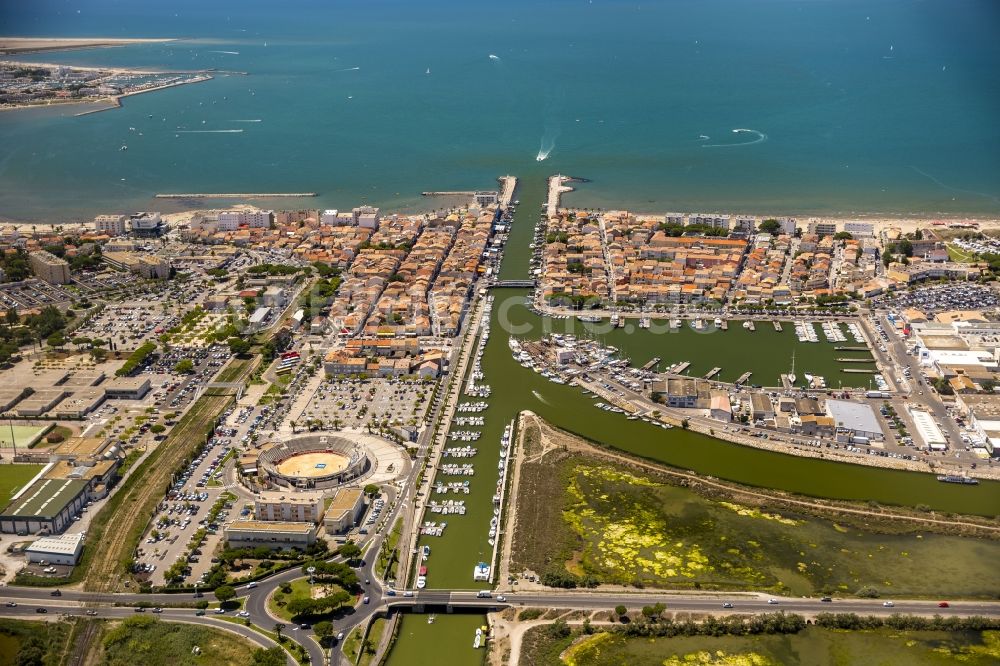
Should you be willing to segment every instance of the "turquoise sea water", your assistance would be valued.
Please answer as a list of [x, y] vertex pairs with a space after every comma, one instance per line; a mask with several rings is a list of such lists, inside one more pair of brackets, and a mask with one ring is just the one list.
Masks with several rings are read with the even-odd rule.
[[[419, 191], [484, 188], [505, 172], [539, 180], [557, 171], [591, 179], [569, 201], [584, 206], [627, 206], [639, 210], [721, 210], [771, 213], [1000, 214], [1000, 39], [1000, 4], [992, 0], [797, 0], [613, 1], [579, 0], [484, 2], [329, 2], [53, 0], [19, 3], [0, 1], [3, 33], [48, 36], [181, 37], [180, 42], [36, 55], [25, 59], [76, 64], [231, 69], [249, 73], [125, 99], [124, 108], [77, 118], [69, 107], [0, 113], [0, 217], [37, 220], [88, 218], [94, 213], [192, 205], [151, 200], [155, 192], [317, 191], [319, 199], [270, 202], [271, 206], [350, 207], [366, 200], [391, 208], [421, 206]], [[177, 129], [244, 129], [242, 133], [177, 134]]]

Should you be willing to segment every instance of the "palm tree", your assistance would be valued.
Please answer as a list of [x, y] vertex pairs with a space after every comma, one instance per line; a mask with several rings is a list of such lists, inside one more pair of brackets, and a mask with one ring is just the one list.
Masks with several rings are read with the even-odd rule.
[[293, 434], [296, 434], [296, 430], [297, 422], [293, 420], [289, 422], [293, 432]]
[[280, 641], [282, 636], [282, 632], [286, 625], [282, 623], [278, 622], [274, 624], [274, 631], [277, 635]]

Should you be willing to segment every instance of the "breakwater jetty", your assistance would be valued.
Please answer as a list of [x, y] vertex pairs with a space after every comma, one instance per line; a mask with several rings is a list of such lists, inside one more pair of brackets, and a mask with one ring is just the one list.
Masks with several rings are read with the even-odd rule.
[[557, 174], [548, 178], [548, 197], [546, 207], [547, 217], [552, 218], [556, 217], [562, 194], [573, 191], [572, 187], [565, 185], [573, 179], [570, 177]]
[[292, 198], [315, 197], [319, 195], [314, 192], [306, 192], [302, 193], [156, 193], [153, 198], [166, 199], [196, 199], [219, 198]]
[[425, 191], [420, 194], [423, 196], [468, 196], [470, 197], [476, 195], [475, 191]]

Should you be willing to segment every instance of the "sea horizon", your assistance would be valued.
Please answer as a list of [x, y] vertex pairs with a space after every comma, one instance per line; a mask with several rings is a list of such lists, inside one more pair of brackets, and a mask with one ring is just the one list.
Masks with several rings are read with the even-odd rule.
[[516, 0], [497, 13], [492, 5], [446, 1], [424, 9], [395, 1], [378, 4], [394, 18], [388, 23], [366, 3], [345, 2], [333, 7], [302, 2], [288, 18], [264, 2], [178, 3], [171, 8], [139, 6], [124, 12], [114, 0], [82, 0], [76, 15], [53, 0], [7, 10], [6, 33], [50, 37], [175, 38], [172, 42], [19, 55], [8, 59], [90, 66], [247, 71], [124, 99], [121, 108], [74, 118], [79, 109], [63, 106], [0, 112], [0, 219], [18, 222], [87, 220], [100, 213], [220, 207], [243, 201], [181, 202], [153, 199], [160, 192], [318, 192], [310, 200], [247, 201], [268, 207], [347, 208], [367, 203], [405, 212], [434, 208], [420, 191], [491, 189], [497, 177], [509, 172], [524, 181], [560, 173], [589, 179], [566, 198], [566, 205], [583, 208], [841, 217], [1000, 218], [1000, 88], [993, 73], [1000, 64], [1000, 48], [990, 34], [1000, 9], [986, 0], [881, 3], [765, 0], [751, 6], [734, 0], [687, 3], [553, 2], [542, 7]]

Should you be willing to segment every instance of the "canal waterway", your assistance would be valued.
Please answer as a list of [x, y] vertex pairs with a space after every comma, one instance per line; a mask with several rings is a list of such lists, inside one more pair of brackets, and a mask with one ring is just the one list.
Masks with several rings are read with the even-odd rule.
[[[836, 351], [835, 346], [854, 347], [856, 342], [799, 343], [790, 324], [779, 334], [769, 322], [759, 322], [754, 333], [734, 324], [726, 331], [699, 334], [686, 323], [679, 329], [669, 329], [664, 322], [654, 322], [654, 328], [631, 330], [540, 316], [527, 308], [528, 289], [495, 289], [491, 318], [491, 335], [482, 357], [483, 382], [492, 386], [480, 439], [472, 444], [479, 450], [474, 459], [444, 459], [476, 464], [476, 475], [471, 477], [438, 477], [441, 481], [469, 479], [470, 494], [433, 494], [434, 501], [465, 500], [466, 514], [441, 517], [430, 513], [424, 519], [449, 523], [442, 536], [423, 536], [419, 544], [431, 546], [427, 577], [428, 588], [479, 589], [471, 574], [478, 561], [489, 561], [493, 550], [488, 541], [488, 525], [492, 515], [500, 440], [504, 428], [521, 410], [530, 409], [555, 425], [604, 445], [682, 469], [746, 484], [818, 497], [908, 505], [925, 504], [942, 511], [992, 516], [1000, 502], [1000, 483], [985, 482], [975, 487], [939, 483], [932, 475], [800, 457], [751, 448], [680, 429], [666, 430], [593, 407], [594, 401], [577, 388], [552, 383], [513, 360], [507, 338], [536, 338], [550, 331], [599, 337], [639, 364], [659, 355], [665, 363], [689, 361], [691, 376], [702, 375], [713, 367], [722, 367], [721, 379], [730, 380], [749, 370], [752, 382], [776, 386], [779, 373], [788, 372], [795, 351], [797, 374], [812, 373], [826, 375], [829, 386], [866, 386], [868, 375], [840, 374], [840, 368], [872, 365], [839, 363], [836, 358], [871, 358], [867, 353]], [[521, 203], [505, 259], [505, 266], [519, 258], [526, 262], [527, 253], [516, 245], [528, 243], [545, 188], [525, 186], [516, 193]], [[515, 264], [506, 275], [520, 278], [526, 272]], [[465, 396], [462, 401], [479, 401]]]
[[401, 618], [401, 623], [396, 640], [386, 662], [387, 666], [478, 666], [485, 661], [486, 649], [474, 649], [475, 630], [486, 624], [486, 616], [477, 614], [442, 614], [433, 616], [433, 621], [428, 623], [428, 616], [420, 614], [404, 614]]

